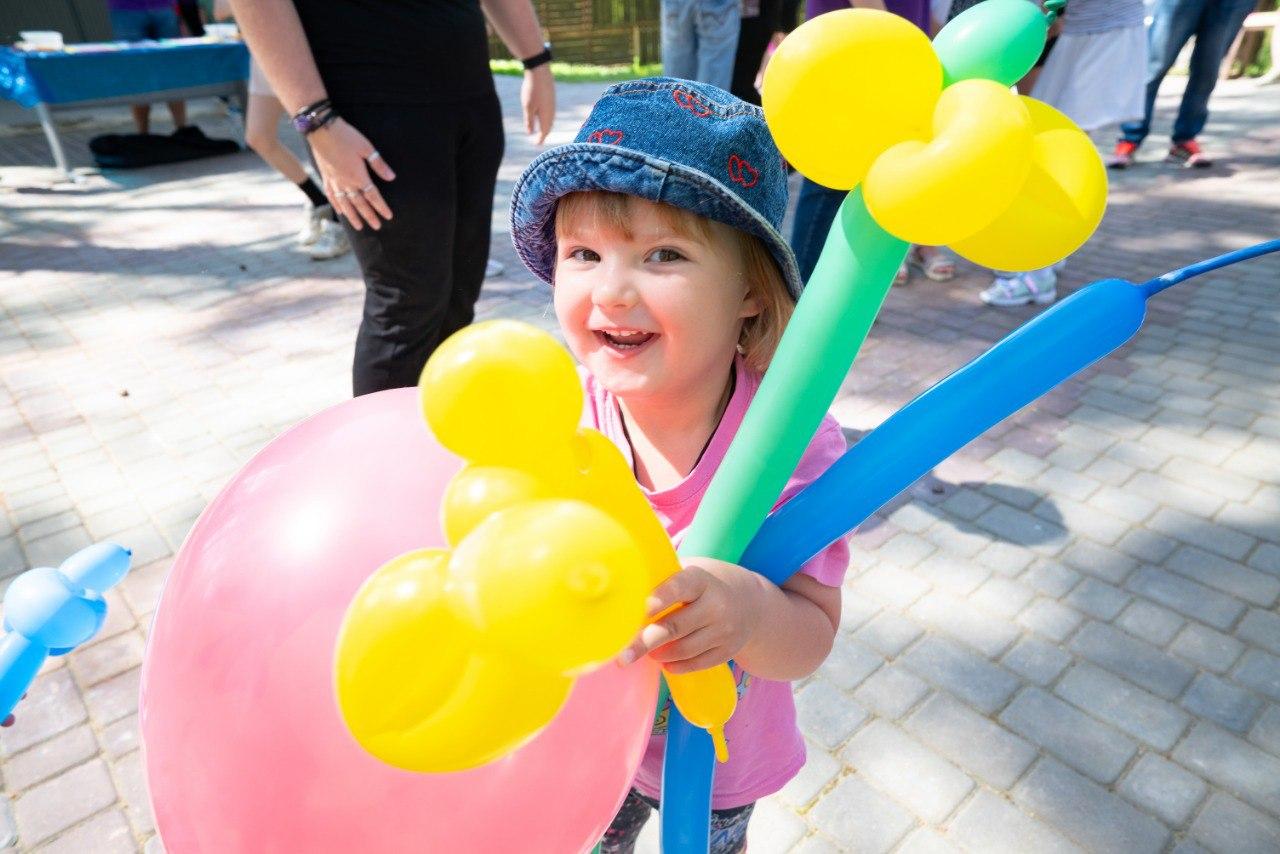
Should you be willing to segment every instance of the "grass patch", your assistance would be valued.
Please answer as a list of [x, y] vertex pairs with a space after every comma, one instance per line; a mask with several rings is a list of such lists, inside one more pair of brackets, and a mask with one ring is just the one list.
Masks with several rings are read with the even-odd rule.
[[[552, 61], [551, 68], [554, 79], [559, 82], [571, 83], [576, 82], [614, 82], [658, 75], [662, 73], [661, 63], [621, 65], [598, 65], [578, 64]], [[513, 76], [522, 76], [524, 71], [521, 61], [513, 59], [505, 60], [495, 59], [490, 61], [491, 73]]]

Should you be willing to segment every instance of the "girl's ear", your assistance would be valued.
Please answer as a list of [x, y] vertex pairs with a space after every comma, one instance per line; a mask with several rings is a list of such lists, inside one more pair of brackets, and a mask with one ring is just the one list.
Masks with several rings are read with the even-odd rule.
[[763, 307], [754, 287], [748, 289], [744, 295], [740, 311], [740, 318], [744, 319], [758, 316], [763, 312]]

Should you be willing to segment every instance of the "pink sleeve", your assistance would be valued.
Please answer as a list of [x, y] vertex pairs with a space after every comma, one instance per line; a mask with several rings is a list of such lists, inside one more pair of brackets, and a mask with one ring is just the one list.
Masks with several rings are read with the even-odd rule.
[[[776, 506], [780, 506], [815, 480], [846, 452], [847, 444], [840, 425], [828, 414], [823, 420], [813, 440], [807, 448]], [[841, 585], [849, 563], [850, 555], [847, 537], [841, 537], [803, 565], [800, 570], [825, 585], [836, 587]]]

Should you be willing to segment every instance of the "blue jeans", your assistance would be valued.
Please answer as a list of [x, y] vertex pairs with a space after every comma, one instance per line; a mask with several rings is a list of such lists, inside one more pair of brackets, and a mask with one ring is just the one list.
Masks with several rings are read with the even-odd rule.
[[665, 75], [708, 83], [728, 91], [731, 85], [739, 32], [741, 11], [740, 0], [662, 0], [662, 25], [661, 29], [662, 57]]
[[1196, 40], [1191, 59], [1189, 78], [1173, 128], [1172, 139], [1175, 144], [1194, 139], [1203, 129], [1208, 117], [1208, 101], [1217, 81], [1220, 65], [1244, 19], [1256, 6], [1255, 0], [1158, 0], [1153, 22], [1149, 31], [1149, 58], [1144, 118], [1140, 121], [1122, 124], [1123, 138], [1139, 145], [1149, 133], [1156, 94], [1163, 79], [1189, 38], [1194, 35]]
[[176, 38], [180, 36], [179, 17], [172, 7], [163, 8], [110, 10], [110, 20], [115, 40], [130, 42]]
[[827, 236], [841, 204], [847, 195], [847, 191], [829, 189], [804, 177], [797, 199], [797, 203], [790, 242], [797, 259], [801, 279], [807, 282], [813, 271], [824, 247]]

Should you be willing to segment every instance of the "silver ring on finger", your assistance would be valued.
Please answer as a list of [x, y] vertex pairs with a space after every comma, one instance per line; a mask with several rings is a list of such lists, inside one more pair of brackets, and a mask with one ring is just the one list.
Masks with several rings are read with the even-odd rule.
[[377, 159], [383, 158], [379, 151], [374, 150], [365, 157], [366, 161], [371, 162]]
[[376, 189], [375, 184], [371, 183], [366, 186], [361, 188], [358, 193], [366, 194]]

